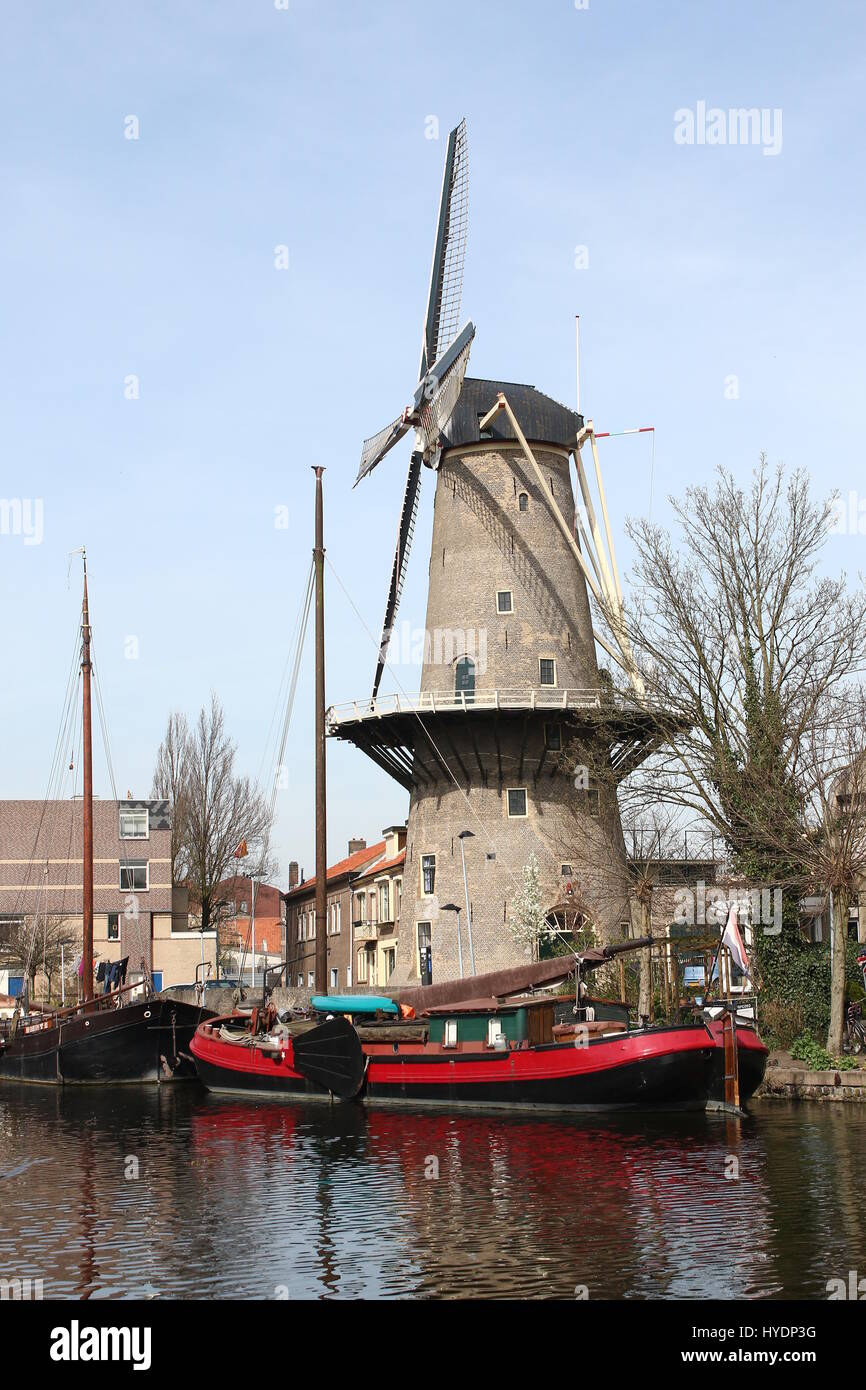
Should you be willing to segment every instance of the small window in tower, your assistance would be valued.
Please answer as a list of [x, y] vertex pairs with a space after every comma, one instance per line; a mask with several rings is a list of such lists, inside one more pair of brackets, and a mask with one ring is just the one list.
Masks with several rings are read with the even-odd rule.
[[599, 791], [591, 788], [587, 790], [587, 810], [590, 817], [597, 818], [599, 815]]
[[573, 874], [572, 864], [561, 864], [561, 876], [565, 878], [571, 878]]
[[520, 512], [528, 512], [528, 494], [525, 492], [520, 492], [518, 500]]
[[507, 812], [509, 818], [525, 818], [527, 815], [527, 793], [525, 788], [509, 789], [507, 792]]
[[436, 859], [434, 854], [423, 854], [421, 858], [422, 884], [422, 892], [426, 895], [430, 895], [434, 893], [435, 889], [435, 881]]
[[512, 591], [497, 591], [497, 611], [501, 614], [509, 614], [513, 612], [513, 595]]
[[539, 677], [541, 686], [556, 686], [556, 663], [554, 659], [548, 658], [541, 658], [539, 664]]
[[545, 726], [545, 747], [551, 751], [559, 751], [562, 747], [561, 725], [557, 723], [547, 723]]

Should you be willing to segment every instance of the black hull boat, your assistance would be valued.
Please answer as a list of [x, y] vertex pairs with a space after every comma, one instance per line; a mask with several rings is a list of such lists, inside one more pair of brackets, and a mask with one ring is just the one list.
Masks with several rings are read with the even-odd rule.
[[81, 1010], [52, 1023], [41, 1017], [30, 1024], [23, 1018], [7, 1037], [0, 1036], [0, 1080], [47, 1085], [92, 1085], [163, 1082], [193, 1078], [196, 1072], [188, 1054], [197, 1025], [212, 1015], [210, 1010], [168, 998], [156, 996], [117, 1008]]

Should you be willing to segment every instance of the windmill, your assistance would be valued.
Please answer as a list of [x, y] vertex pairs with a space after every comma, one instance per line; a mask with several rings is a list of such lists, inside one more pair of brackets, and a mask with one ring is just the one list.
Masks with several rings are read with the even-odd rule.
[[[411, 403], [391, 424], [364, 443], [358, 479], [367, 475], [410, 429], [414, 434], [372, 697], [328, 710], [328, 733], [353, 744], [409, 792], [406, 853], [397, 919], [372, 926], [379, 978], [402, 984], [448, 980], [460, 973], [464, 930], [479, 971], [522, 965], [525, 947], [508, 929], [521, 870], [535, 855], [548, 911], [562, 904], [564, 883], [579, 884], [582, 898], [594, 905], [594, 926], [603, 942], [619, 940], [629, 916], [630, 883], [616, 789], [665, 732], [645, 697], [626, 635], [611, 535], [592, 432], [581, 414], [527, 383], [470, 377], [465, 370], [475, 327], [458, 328], [466, 229], [468, 164], [464, 123], [449, 135], [417, 383]], [[424, 464], [436, 472], [423, 656], [418, 693], [378, 693], [407, 564]], [[631, 691], [619, 693], [599, 669], [596, 642], [629, 676]], [[596, 513], [580, 463], [580, 447], [592, 444], [601, 511]], [[370, 926], [359, 924], [365, 940], [352, 943], [360, 982], [371, 945]], [[587, 513], [586, 528], [576, 506], [570, 466], [574, 455]], [[591, 594], [604, 617], [606, 633], [594, 630]], [[467, 904], [463, 927], [450, 910], [457, 901]]]
[[475, 329], [470, 320], [458, 331], [468, 215], [468, 149], [465, 119], [449, 134], [423, 330], [418, 382], [410, 405], [390, 424], [364, 442], [356, 484], [366, 477], [411, 428], [415, 434], [399, 521], [397, 539], [372, 695], [375, 700], [385, 665], [392, 627], [401, 595], [418, 508], [422, 465], [437, 469], [441, 455], [440, 436], [452, 416], [461, 391]]

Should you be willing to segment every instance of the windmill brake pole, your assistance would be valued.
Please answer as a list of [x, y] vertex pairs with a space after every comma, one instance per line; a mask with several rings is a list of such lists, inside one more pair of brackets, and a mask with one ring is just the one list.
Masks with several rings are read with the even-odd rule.
[[[488, 428], [496, 414], [502, 409], [506, 412], [517, 440], [541, 487], [543, 496], [549, 496], [553, 514], [575, 557], [586, 581], [599, 606], [609, 613], [612, 606], [603, 582], [599, 588], [555, 497], [550, 495], [541, 469], [530, 448], [504, 393], [498, 393], [496, 403], [479, 423], [479, 429], [483, 431]], [[622, 653], [617, 654], [606, 641], [594, 632], [594, 637], [628, 675], [637, 693], [643, 695], [644, 688], [631, 652], [623, 647], [624, 633], [618, 630], [619, 624], [614, 624], [614, 635]], [[613, 604], [613, 611], [617, 614], [617, 607]]]

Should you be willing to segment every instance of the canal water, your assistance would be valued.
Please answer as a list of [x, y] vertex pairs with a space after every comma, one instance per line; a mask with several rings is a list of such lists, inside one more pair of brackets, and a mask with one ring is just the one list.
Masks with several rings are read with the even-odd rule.
[[83, 1092], [0, 1087], [0, 1278], [42, 1279], [44, 1298], [441, 1298], [827, 1298], [827, 1280], [866, 1272], [866, 1209], [862, 1188], [866, 1107], [764, 1103], [742, 1122], [694, 1113], [549, 1119], [226, 1100], [209, 1096], [194, 1085]]

